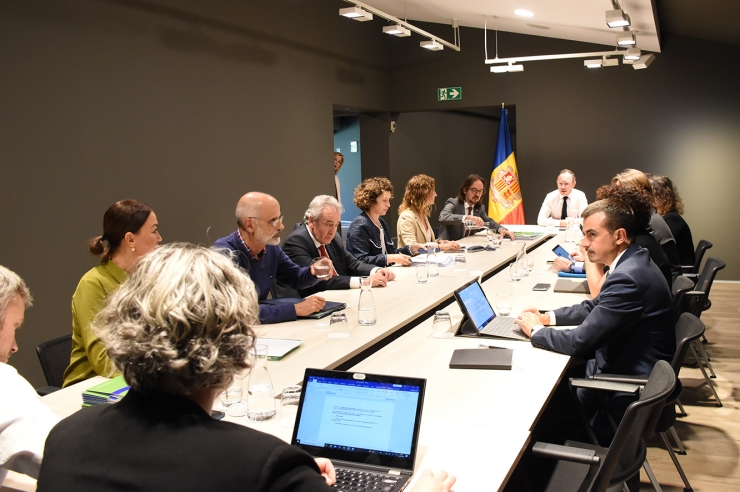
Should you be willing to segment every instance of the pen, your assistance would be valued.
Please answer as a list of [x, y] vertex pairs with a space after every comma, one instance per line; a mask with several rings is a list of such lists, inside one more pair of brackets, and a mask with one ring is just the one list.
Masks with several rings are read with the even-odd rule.
[[480, 343], [479, 348], [498, 349], [508, 349], [505, 347], [493, 346], [482, 344], [481, 345]]

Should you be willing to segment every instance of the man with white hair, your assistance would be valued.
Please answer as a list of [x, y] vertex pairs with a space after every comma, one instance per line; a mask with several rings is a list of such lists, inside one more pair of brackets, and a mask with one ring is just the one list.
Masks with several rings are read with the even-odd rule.
[[0, 389], [2, 393], [0, 400], [0, 485], [10, 470], [37, 478], [43, 453], [45, 440], [49, 432], [59, 419], [42, 401], [33, 388], [8, 362], [11, 355], [19, 349], [14, 335], [24, 322], [25, 308], [31, 306], [32, 298], [28, 289], [22, 279], [15, 273], [0, 265]]
[[[259, 319], [262, 324], [276, 323], [296, 320], [298, 316], [304, 316], [320, 311], [325, 306], [325, 300], [320, 297], [310, 297], [297, 304], [273, 304], [265, 303], [275, 280], [285, 283], [295, 289], [304, 289], [319, 283], [313, 266], [300, 268], [279, 248], [280, 234], [284, 227], [279, 203], [273, 196], [257, 192], [250, 192], [241, 197], [236, 208], [237, 230], [228, 236], [215, 241], [211, 248], [229, 253], [236, 264], [249, 275], [257, 288], [260, 304]], [[331, 262], [327, 259], [320, 262], [330, 266]]]
[[[316, 257], [329, 258], [332, 262], [335, 276], [325, 282], [299, 290], [300, 295], [304, 296], [325, 290], [360, 288], [360, 276], [371, 276], [373, 287], [382, 287], [395, 278], [395, 274], [387, 268], [379, 268], [357, 259], [345, 249], [337, 232], [341, 219], [342, 206], [335, 198], [328, 195], [319, 195], [312, 200], [304, 216], [304, 223], [300, 224], [287, 238], [283, 248], [286, 254], [297, 264], [305, 267], [311, 264]], [[285, 288], [290, 287], [279, 281], [278, 287], [282, 294], [287, 296], [290, 291]]]

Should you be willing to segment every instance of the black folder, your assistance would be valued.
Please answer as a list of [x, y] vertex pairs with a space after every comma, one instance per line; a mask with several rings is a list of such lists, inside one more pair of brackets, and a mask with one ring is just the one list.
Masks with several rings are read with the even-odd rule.
[[[324, 309], [320, 311], [303, 316], [298, 316], [299, 319], [320, 319], [327, 316], [336, 311], [342, 310], [346, 308], [346, 304], [332, 301], [326, 301]], [[305, 300], [301, 298], [279, 298], [275, 299], [260, 301], [261, 304], [279, 305], [280, 304], [292, 304], [294, 305]]]
[[484, 348], [476, 348], [472, 349], [456, 349], [453, 354], [449, 364], [449, 368], [462, 369], [486, 369], [511, 370], [513, 350], [496, 348], [492, 349]]

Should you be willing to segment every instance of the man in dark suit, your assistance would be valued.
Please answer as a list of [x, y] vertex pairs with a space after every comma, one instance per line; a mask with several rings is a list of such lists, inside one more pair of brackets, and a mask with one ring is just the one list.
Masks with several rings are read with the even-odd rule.
[[[504, 236], [515, 241], [515, 235], [487, 215], [485, 206], [480, 203], [485, 191], [484, 179], [480, 176], [471, 173], [465, 180], [461, 186], [457, 197], [447, 199], [445, 205], [439, 215], [439, 220], [442, 227], [439, 234], [439, 239], [448, 240], [457, 240], [465, 237], [466, 233], [463, 221], [472, 221], [477, 228], [485, 226], [493, 229]], [[470, 231], [470, 234], [477, 232], [477, 229]]]
[[[558, 309], [553, 312], [541, 313], [534, 308], [525, 309], [517, 321], [536, 347], [588, 359], [586, 374], [605, 373], [628, 375], [649, 375], [657, 360], [670, 361], [675, 351], [675, 331], [671, 321], [671, 295], [666, 282], [658, 267], [651, 261], [647, 250], [634, 243], [635, 222], [632, 210], [622, 201], [610, 198], [592, 203], [582, 212], [584, 236], [582, 244], [591, 262], [608, 265], [607, 277], [597, 298], [573, 306]], [[608, 429], [597, 417], [597, 399], [593, 391], [579, 390], [578, 396], [590, 417], [597, 434]], [[609, 410], [618, 423], [627, 406], [636, 399], [635, 395], [621, 393], [607, 394]], [[549, 325], [579, 325], [574, 329], [557, 330], [545, 327]]]
[[[333, 197], [321, 194], [313, 199], [304, 216], [304, 223], [297, 226], [284, 242], [283, 250], [293, 262], [300, 266], [309, 266], [315, 258], [327, 256], [332, 260], [335, 275], [330, 279], [299, 291], [298, 296], [303, 297], [325, 290], [360, 288], [360, 276], [371, 276], [373, 287], [383, 287], [396, 276], [388, 268], [379, 268], [356, 259], [344, 247], [336, 230], [341, 222], [342, 205]], [[281, 297], [291, 297], [290, 287], [278, 281], [277, 290]]]

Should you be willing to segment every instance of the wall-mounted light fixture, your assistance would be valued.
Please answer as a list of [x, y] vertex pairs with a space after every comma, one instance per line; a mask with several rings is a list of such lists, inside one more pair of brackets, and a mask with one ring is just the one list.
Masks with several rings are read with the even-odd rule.
[[622, 27], [626, 27], [630, 26], [631, 21], [628, 14], [624, 13], [622, 9], [614, 9], [606, 12], [606, 21], [607, 25], [611, 28]]
[[641, 56], [639, 60], [638, 60], [633, 63], [633, 67], [635, 70], [644, 69], [648, 67], [652, 63], [655, 57], [652, 53], [647, 55]]

